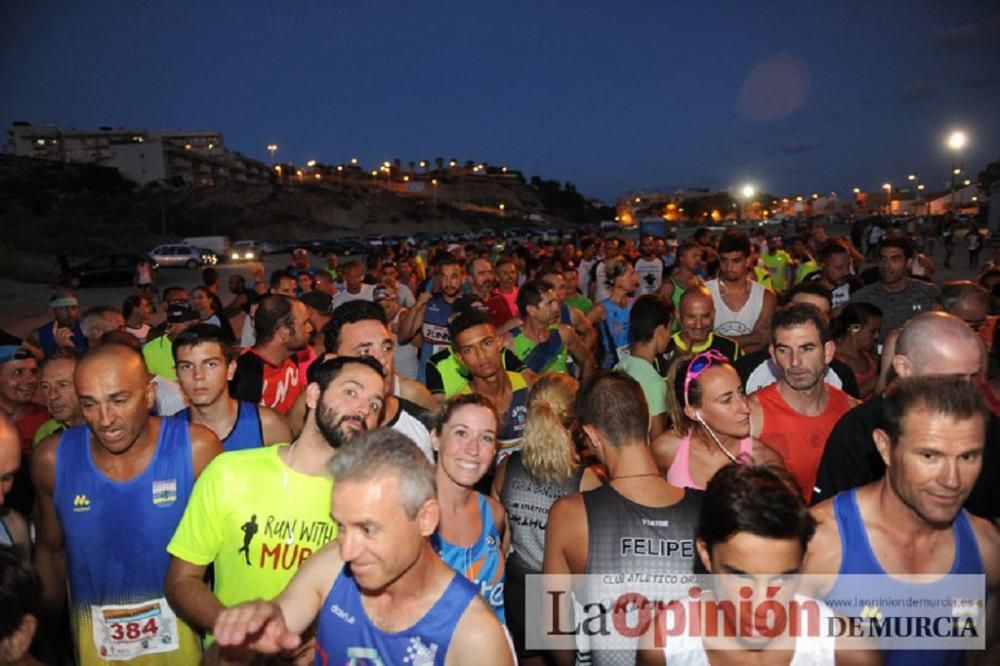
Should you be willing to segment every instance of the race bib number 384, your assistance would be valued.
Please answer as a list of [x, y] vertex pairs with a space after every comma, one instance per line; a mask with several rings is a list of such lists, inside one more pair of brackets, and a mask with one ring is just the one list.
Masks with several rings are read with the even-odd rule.
[[90, 606], [95, 647], [102, 658], [109, 660], [129, 660], [146, 655], [175, 651], [179, 646], [177, 619], [164, 598], [128, 605]]

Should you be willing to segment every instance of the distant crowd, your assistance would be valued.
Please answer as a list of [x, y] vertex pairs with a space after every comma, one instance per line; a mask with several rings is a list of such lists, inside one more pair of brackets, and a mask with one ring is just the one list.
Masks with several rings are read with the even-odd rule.
[[[0, 330], [0, 662], [14, 664], [377, 663], [410, 664], [708, 664], [759, 652], [768, 642], [716, 644], [708, 637], [660, 643], [578, 635], [575, 650], [541, 650], [542, 630], [525, 615], [535, 574], [729, 574], [761, 580], [776, 574], [825, 574], [829, 585], [797, 592], [819, 600], [846, 588], [849, 574], [981, 574], [991, 590], [1000, 582], [1000, 248], [973, 229], [963, 236], [977, 279], [938, 282], [933, 243], [943, 241], [947, 268], [956, 241], [953, 230], [872, 221], [856, 222], [848, 237], [830, 238], [822, 225], [762, 227], [752, 232], [698, 230], [687, 240], [642, 234], [638, 241], [580, 233], [551, 242], [480, 240], [379, 246], [360, 261], [296, 248], [286, 269], [230, 275], [224, 290], [216, 268], [204, 268], [197, 288], [162, 286], [151, 262], [137, 265], [134, 292], [121, 305], [85, 303], [69, 289], [56, 289], [48, 303], [53, 318], [23, 338]], [[877, 637], [859, 648], [828, 637], [783, 645], [780, 663], [952, 664], [1000, 659], [990, 633], [985, 652], [887, 650]], [[861, 617], [861, 606], [835, 612]]]

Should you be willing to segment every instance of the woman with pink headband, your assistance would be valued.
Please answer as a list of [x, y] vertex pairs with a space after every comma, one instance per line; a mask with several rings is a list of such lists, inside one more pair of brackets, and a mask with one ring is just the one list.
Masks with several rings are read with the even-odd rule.
[[674, 391], [668, 391], [668, 409], [674, 427], [656, 438], [651, 446], [660, 469], [667, 471], [667, 480], [675, 486], [703, 489], [717, 470], [732, 462], [748, 462], [783, 465], [780, 455], [751, 436], [750, 408], [738, 374], [725, 356], [717, 350], [712, 349], [692, 357], [679, 357], [671, 366], [666, 382]]

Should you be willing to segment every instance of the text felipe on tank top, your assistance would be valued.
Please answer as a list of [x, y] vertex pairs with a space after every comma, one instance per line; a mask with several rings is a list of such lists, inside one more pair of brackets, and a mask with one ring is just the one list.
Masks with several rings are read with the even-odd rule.
[[[144, 471], [129, 481], [119, 482], [107, 478], [95, 465], [91, 455], [90, 430], [86, 425], [68, 429], [58, 443], [54, 503], [65, 537], [67, 574], [71, 600], [71, 612], [82, 664], [103, 663], [99, 656], [102, 648], [119, 655], [148, 654], [161, 657], [164, 663], [196, 663], [200, 651], [195, 634], [170, 612], [164, 597], [164, 580], [170, 558], [166, 548], [182, 516], [194, 484], [191, 442], [186, 421], [163, 416], [155, 453]], [[151, 646], [143, 647], [140, 639], [149, 639]], [[140, 642], [129, 641], [135, 634]]]
[[[220, 438], [223, 448], [226, 452], [260, 447], [264, 445], [264, 440], [258, 406], [248, 401], [238, 401], [238, 409], [237, 418], [231, 430], [224, 438]], [[176, 416], [190, 423], [190, 406], [178, 412]]]
[[[655, 590], [666, 598], [684, 598], [691, 581], [683, 579], [682, 574], [693, 574], [696, 555], [694, 539], [703, 493], [689, 488], [680, 502], [666, 507], [645, 506], [630, 501], [608, 484], [582, 494], [588, 525], [588, 550], [585, 574], [657, 574], [678, 576], [676, 584], [658, 584]], [[577, 634], [577, 649], [596, 666], [634, 664], [638, 639], [628, 639], [618, 636], [586, 636]], [[594, 603], [620, 591], [635, 591], [636, 585], [622, 585], [620, 589], [604, 584], [604, 576], [589, 576], [576, 600], [578, 604]], [[607, 618], [608, 626], [612, 626], [610, 614]], [[587, 616], [592, 617], [594, 613], [588, 610]]]
[[[841, 563], [836, 581], [826, 596], [841, 615], [859, 618], [866, 609], [857, 602], [874, 597], [870, 584], [864, 585], [865, 578], [849, 579], [843, 577], [851, 575], [876, 575], [880, 576], [879, 587], [885, 596], [904, 599], [918, 596], [921, 589], [937, 598], [953, 598], [957, 596], [953, 583], [944, 578], [925, 584], [907, 583], [885, 572], [873, 551], [857, 500], [857, 490], [853, 489], [836, 495], [833, 501], [834, 510], [841, 541]], [[955, 541], [955, 555], [949, 574], [983, 574], [985, 570], [975, 535], [966, 511], [962, 509], [951, 526]], [[894, 650], [883, 650], [886, 666], [959, 666], [964, 663], [964, 654], [956, 651], [930, 650]], [[868, 608], [869, 613], [876, 611], [887, 617], [894, 615], [914, 615], [910, 607], [897, 608], [885, 605], [874, 609]], [[946, 609], [944, 613], [932, 612], [929, 616], [952, 615], [952, 609]]]
[[443, 666], [456, 625], [470, 603], [478, 593], [477, 586], [456, 572], [449, 584], [430, 611], [409, 628], [393, 633], [383, 631], [372, 623], [363, 607], [357, 585], [351, 574], [349, 565], [345, 565], [336, 579], [324, 602], [319, 617], [316, 635], [316, 666], [331, 664], [413, 664]]
[[761, 313], [764, 299], [765, 288], [757, 282], [750, 282], [750, 293], [746, 302], [739, 311], [733, 311], [726, 304], [721, 294], [719, 279], [714, 279], [706, 282], [706, 287], [711, 291], [716, 310], [714, 329], [716, 333], [731, 337], [737, 337], [747, 335], [752, 332]]

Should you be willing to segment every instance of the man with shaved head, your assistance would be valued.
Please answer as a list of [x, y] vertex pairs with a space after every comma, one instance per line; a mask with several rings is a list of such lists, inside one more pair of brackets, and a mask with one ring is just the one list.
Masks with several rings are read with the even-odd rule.
[[0, 545], [15, 546], [23, 557], [27, 558], [30, 541], [28, 529], [24, 517], [15, 510], [5, 506], [5, 498], [11, 491], [21, 466], [21, 452], [20, 439], [15, 423], [0, 413]]
[[673, 334], [664, 356], [668, 362], [679, 354], [699, 354], [710, 349], [718, 350], [731, 361], [736, 361], [742, 354], [738, 343], [731, 338], [714, 332], [715, 307], [711, 292], [705, 286], [698, 285], [687, 288], [680, 297], [678, 315], [680, 330]]
[[[922, 313], [908, 321], [901, 330], [891, 361], [893, 372], [899, 377], [938, 375], [960, 376], [976, 382], [984, 371], [986, 360], [985, 346], [976, 333], [960, 318], [941, 312]], [[812, 501], [816, 503], [842, 492], [880, 479], [885, 471], [885, 464], [876, 447], [872, 437], [884, 399], [878, 395], [844, 415], [833, 429], [825, 447], [818, 471]], [[970, 512], [991, 519], [1000, 515], [1000, 462], [996, 445], [1000, 432], [1000, 421], [995, 415], [991, 415], [983, 457], [982, 471], [965, 505]]]
[[979, 336], [987, 344], [987, 349], [991, 349], [998, 319], [994, 316], [989, 316], [990, 298], [990, 292], [977, 283], [970, 280], [952, 280], [942, 284], [939, 300], [945, 311], [965, 321]]
[[166, 546], [180, 520], [197, 476], [223, 448], [212, 430], [177, 419], [150, 416], [156, 391], [141, 353], [125, 345], [109, 344], [92, 351], [77, 363], [74, 380], [84, 422], [40, 443], [32, 462], [32, 477], [37, 493], [37, 543], [35, 563], [42, 580], [44, 600], [49, 610], [58, 611], [65, 601], [68, 588], [78, 660], [84, 665], [142, 658], [143, 664], [198, 663], [200, 648], [197, 636], [176, 616], [165, 599], [163, 583], [169, 561]]

